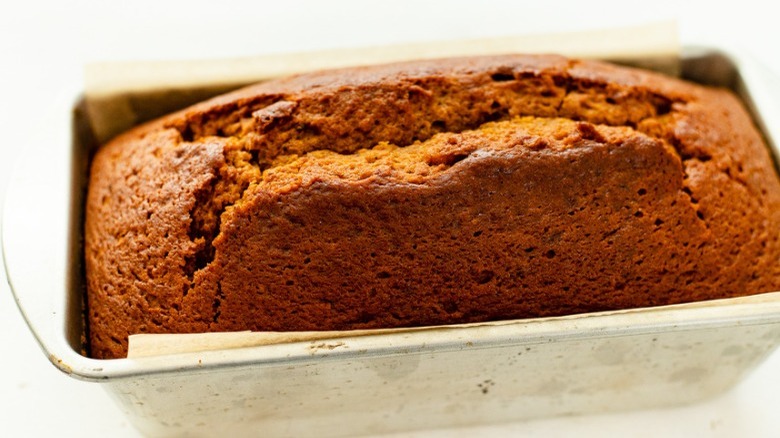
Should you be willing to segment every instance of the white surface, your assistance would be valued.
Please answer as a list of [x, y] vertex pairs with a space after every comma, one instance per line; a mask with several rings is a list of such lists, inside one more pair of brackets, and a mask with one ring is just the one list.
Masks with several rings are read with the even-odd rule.
[[[136, 1], [114, 6], [103, 2], [0, 2], [0, 133], [0, 193], [4, 193], [8, 174], [15, 156], [24, 148], [29, 131], [46, 128], [36, 125], [36, 117], [45, 107], [49, 98], [66, 84], [80, 81], [82, 64], [89, 61], [247, 56], [265, 53], [418, 41], [585, 29], [673, 18], [679, 21], [683, 41], [725, 41], [742, 45], [780, 75], [780, 52], [773, 43], [780, 39], [777, 13], [765, 2], [699, 2], [659, 1], [632, 6], [627, 2], [492, 2], [478, 9], [474, 1], [456, 2], [391, 1], [375, 5], [357, 1], [295, 2], [288, 0], [262, 5], [257, 2]], [[0, 366], [0, 422], [5, 436], [138, 436], [99, 385], [76, 381], [58, 372], [44, 357], [25, 325], [9, 293], [4, 274], [0, 272], [0, 331], [5, 351]], [[775, 413], [780, 400], [780, 352], [776, 352], [737, 388], [709, 402], [676, 409], [553, 419], [456, 431], [440, 431], [412, 434], [418, 436], [599, 436], [655, 436], [772, 437], [780, 434], [780, 417]]]

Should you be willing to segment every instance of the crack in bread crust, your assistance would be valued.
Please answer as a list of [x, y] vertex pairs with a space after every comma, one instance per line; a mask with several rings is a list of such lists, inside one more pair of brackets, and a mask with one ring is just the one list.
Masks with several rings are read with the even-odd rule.
[[[184, 124], [174, 125], [184, 140], [194, 142], [216, 136], [229, 139], [225, 163], [234, 170], [217, 169], [215, 181], [196, 196], [200, 199], [192, 213], [193, 221], [191, 236], [205, 241], [187, 272], [191, 280], [194, 272], [206, 266], [214, 256], [212, 242], [218, 233], [221, 215], [232, 205], [240, 200], [250, 184], [260, 182], [265, 172], [300, 156], [328, 150], [345, 156], [388, 143], [403, 147], [425, 141], [439, 133], [457, 133], [478, 128], [486, 123], [524, 116], [553, 118], [561, 117], [611, 126], [637, 127], [669, 114], [674, 103], [685, 104], [681, 98], [671, 99], [638, 87], [619, 87], [604, 81], [569, 77], [568, 66], [560, 72], [498, 67], [477, 72], [468, 72], [455, 77], [423, 76], [411, 79], [401, 78], [395, 83], [378, 82], [355, 85], [343, 84], [335, 90], [285, 95], [260, 96], [188, 115]], [[655, 132], [656, 136], [669, 138], [669, 134]]]

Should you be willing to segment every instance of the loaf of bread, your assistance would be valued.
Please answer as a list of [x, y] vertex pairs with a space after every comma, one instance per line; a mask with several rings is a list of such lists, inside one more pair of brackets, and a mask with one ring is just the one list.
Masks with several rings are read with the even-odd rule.
[[741, 103], [731, 93], [640, 70], [554, 56], [511, 55], [422, 61], [312, 73], [254, 85], [210, 100], [126, 132], [100, 149], [92, 162], [86, 209], [85, 244], [90, 349], [94, 358], [124, 357], [129, 334], [251, 330], [262, 331], [332, 330], [464, 323], [662, 305], [780, 290], [780, 185], [768, 149]]

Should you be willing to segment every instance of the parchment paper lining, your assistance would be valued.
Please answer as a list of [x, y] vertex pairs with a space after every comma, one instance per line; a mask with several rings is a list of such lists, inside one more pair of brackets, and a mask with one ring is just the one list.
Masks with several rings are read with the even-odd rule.
[[[421, 43], [374, 48], [340, 49], [308, 53], [282, 54], [252, 58], [216, 60], [101, 63], [88, 65], [85, 70], [85, 101], [90, 124], [98, 143], [103, 143], [128, 128], [208, 98], [248, 84], [306, 71], [425, 58], [512, 53], [558, 53], [569, 57], [601, 59], [651, 69], [673, 75], [679, 74], [679, 45], [675, 24], [670, 21], [625, 28], [597, 30], [584, 32], [506, 37], [486, 39]], [[405, 332], [455, 330], [473, 326], [535, 324], [554, 319], [583, 318], [615, 314], [637, 314], [660, 311], [670, 308], [694, 308], [756, 302], [777, 299], [777, 295], [765, 294], [750, 297], [650, 308], [557, 317], [429, 327], [369, 330], [306, 332], [248, 332], [185, 334], [140, 334], [130, 336], [128, 358], [137, 358], [149, 356], [257, 346]]]
[[637, 315], [637, 319], [647, 320], [654, 314], [676, 310], [691, 309], [702, 309], [715, 307], [780, 302], [780, 291], [749, 296], [654, 307], [629, 309], [554, 317], [499, 321], [482, 323], [408, 328], [340, 331], [300, 332], [227, 332], [192, 334], [139, 334], [130, 336], [128, 358], [137, 358], [168, 354], [191, 353], [222, 349], [253, 347], [298, 342], [324, 343], [326, 345], [334, 345], [326, 341], [370, 335], [377, 335], [426, 331], [431, 332], [462, 329], [468, 327], [517, 325], [519, 330], [526, 326], [555, 320], [580, 319], [618, 315]]

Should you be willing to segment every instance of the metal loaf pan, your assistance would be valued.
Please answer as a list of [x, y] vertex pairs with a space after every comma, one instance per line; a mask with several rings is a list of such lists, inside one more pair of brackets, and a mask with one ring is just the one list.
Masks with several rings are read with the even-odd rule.
[[[10, 183], [3, 219], [3, 248], [9, 281], [24, 317], [52, 363], [70, 376], [103, 385], [138, 429], [148, 436], [204, 436], [227, 435], [301, 436], [314, 431], [320, 436], [374, 433], [506, 421], [545, 416], [676, 405], [703, 399], [728, 389], [759, 363], [780, 343], [780, 301], [775, 294], [752, 300], [723, 300], [698, 306], [682, 306], [524, 321], [512, 324], [455, 328], [181, 354], [138, 359], [96, 360], [82, 356], [83, 314], [82, 210], [89, 152], [95, 147], [79, 89], [54, 101], [50, 115], [41, 121], [40, 137], [31, 142]], [[780, 138], [780, 94], [765, 71], [747, 56], [704, 48], [686, 48], [681, 64], [682, 76], [698, 82], [729, 87], [744, 99], [777, 157]]]

